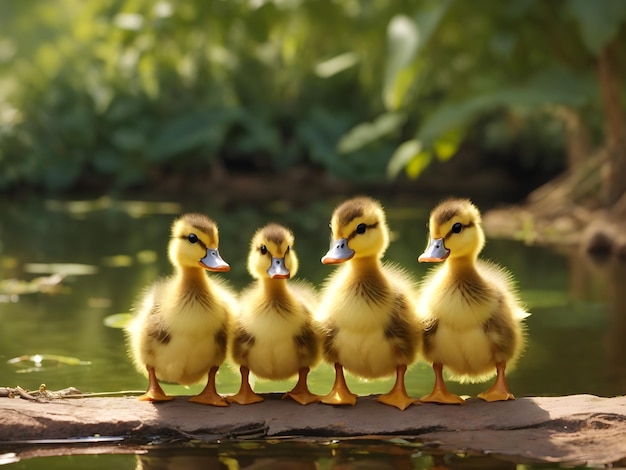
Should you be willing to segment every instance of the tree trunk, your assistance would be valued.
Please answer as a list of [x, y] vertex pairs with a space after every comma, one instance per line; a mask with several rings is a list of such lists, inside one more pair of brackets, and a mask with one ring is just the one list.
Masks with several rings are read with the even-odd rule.
[[609, 207], [616, 203], [626, 191], [626, 121], [623, 107], [621, 102], [620, 87], [622, 83], [619, 76], [619, 38], [614, 38], [601, 52], [598, 59], [598, 69], [601, 95], [605, 114], [605, 137], [608, 162], [608, 173], [605, 180], [605, 194], [606, 202]]

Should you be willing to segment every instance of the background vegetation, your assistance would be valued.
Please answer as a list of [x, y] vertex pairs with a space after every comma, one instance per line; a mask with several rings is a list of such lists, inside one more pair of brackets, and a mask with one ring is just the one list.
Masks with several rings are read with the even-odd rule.
[[0, 191], [25, 187], [67, 191], [95, 184], [110, 190], [158, 184], [175, 175], [186, 177], [222, 172], [278, 171], [300, 166], [354, 181], [374, 181], [404, 175], [416, 179], [433, 165], [463, 154], [474, 161], [473, 172], [497, 166], [538, 183], [567, 167], [576, 168], [602, 149], [614, 165], [598, 191], [615, 203], [626, 189], [626, 154], [624, 143], [625, 45], [626, 2], [619, 0], [508, 0], [457, 1], [449, 0], [46, 0], [0, 1]]

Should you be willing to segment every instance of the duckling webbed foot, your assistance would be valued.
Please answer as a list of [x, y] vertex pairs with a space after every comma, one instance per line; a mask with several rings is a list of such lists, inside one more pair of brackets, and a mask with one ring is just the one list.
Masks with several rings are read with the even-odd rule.
[[173, 396], [166, 395], [162, 390], [160, 391], [150, 390], [150, 388], [147, 392], [137, 398], [140, 401], [146, 401], [157, 402], [168, 401], [175, 400]]
[[328, 395], [321, 397], [321, 402], [325, 404], [338, 405], [355, 405], [357, 400], [357, 395], [353, 393], [348, 389], [341, 364], [335, 363], [335, 369], [336, 375], [334, 384], [332, 390]]
[[306, 405], [320, 401], [321, 397], [310, 392], [307, 383], [307, 377], [310, 370], [308, 367], [304, 367], [299, 370], [299, 375], [298, 382], [291, 391], [287, 392], [283, 395], [282, 399], [291, 398], [295, 401], [303, 405]]
[[224, 407], [229, 406], [229, 403], [220, 395], [216, 392], [215, 378], [218, 368], [217, 366], [210, 369], [207, 384], [201, 393], [188, 399], [189, 402]]
[[411, 405], [413, 404], [417, 404], [421, 401], [410, 397], [406, 391], [404, 379], [407, 367], [406, 365], [399, 365], [396, 370], [396, 381], [392, 390], [385, 394], [379, 396], [377, 400], [378, 401], [387, 405], [393, 406], [403, 411]]
[[514, 400], [515, 398], [513, 394], [509, 390], [506, 382], [505, 375], [506, 362], [501, 362], [496, 364], [497, 374], [496, 379], [492, 387], [491, 387], [486, 391], [479, 394], [478, 397], [488, 402]]
[[147, 391], [142, 395], [138, 397], [138, 401], [148, 401], [155, 402], [170, 401], [174, 399], [174, 396], [169, 396], [164, 392], [159, 383], [155, 372], [154, 367], [146, 365], [147, 373], [148, 371], [149, 385]]
[[435, 384], [431, 393], [425, 396], [420, 399], [421, 402], [429, 403], [452, 404], [465, 404], [465, 400], [458, 395], [449, 392], [444, 382], [442, 373], [443, 369], [443, 365], [439, 363], [433, 363], [433, 369], [435, 373]]
[[252, 404], [264, 401], [264, 399], [253, 391], [249, 383], [249, 369], [244, 366], [240, 366], [241, 380], [241, 384], [240, 389], [235, 395], [227, 396], [226, 400], [231, 403], [236, 403], [242, 405]]

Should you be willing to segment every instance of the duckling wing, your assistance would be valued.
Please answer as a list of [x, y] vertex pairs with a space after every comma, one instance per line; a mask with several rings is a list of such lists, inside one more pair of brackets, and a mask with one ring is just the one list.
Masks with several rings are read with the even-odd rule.
[[299, 358], [299, 362], [310, 367], [315, 364], [319, 360], [321, 352], [321, 330], [312, 323], [304, 323], [300, 331], [294, 338], [297, 354]]
[[415, 358], [421, 339], [421, 334], [414, 307], [407, 297], [401, 293], [397, 293], [394, 298], [390, 315], [389, 321], [385, 327], [384, 334], [386, 339], [392, 344], [399, 354], [406, 358], [407, 362], [412, 362]]
[[421, 342], [421, 331], [423, 330], [420, 319], [418, 318], [415, 305], [412, 299], [416, 297], [417, 288], [416, 283], [410, 274], [403, 269], [393, 264], [385, 263], [383, 267], [383, 273], [390, 283], [393, 289], [393, 299], [389, 316], [389, 320], [384, 330], [385, 338], [393, 344], [399, 353], [406, 357], [410, 363], [414, 360]]
[[510, 363], [515, 360], [523, 348], [525, 340], [524, 329], [522, 321], [531, 314], [526, 312], [519, 298], [513, 277], [509, 272], [501, 267], [486, 261], [481, 261], [478, 266], [482, 277], [495, 288], [498, 298], [497, 306], [490, 317], [483, 323], [483, 329], [490, 341], [497, 361], [506, 361]]
[[524, 319], [532, 314], [526, 311], [519, 296], [515, 280], [512, 274], [504, 268], [489, 261], [481, 260], [477, 262], [480, 274], [486, 282], [496, 288], [501, 294], [504, 300], [510, 307], [512, 316], [519, 321]]

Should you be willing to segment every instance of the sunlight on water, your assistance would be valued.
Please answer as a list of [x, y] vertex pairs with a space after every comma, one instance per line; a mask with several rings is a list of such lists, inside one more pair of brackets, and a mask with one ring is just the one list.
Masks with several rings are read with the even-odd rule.
[[[44, 382], [51, 391], [74, 386], [85, 393], [124, 390], [145, 390], [148, 381], [135, 370], [127, 354], [122, 326], [135, 300], [149, 284], [172, 271], [166, 253], [171, 220], [182, 211], [204, 211], [219, 223], [222, 255], [233, 269], [221, 276], [239, 290], [251, 282], [245, 266], [249, 241], [256, 228], [272, 220], [289, 226], [296, 235], [295, 247], [300, 259], [300, 276], [319, 286], [333, 268], [319, 263], [328, 246], [328, 222], [336, 200], [297, 208], [285, 203], [258, 208], [246, 205], [235, 208], [212, 207], [204, 202], [174, 203], [123, 202], [106, 198], [90, 202], [39, 201], [1, 205], [0, 215], [0, 385], [35, 390]], [[526, 352], [507, 379], [515, 396], [556, 395], [587, 393], [613, 397], [626, 391], [626, 342], [622, 341], [626, 334], [626, 267], [618, 264], [596, 265], [589, 260], [515, 242], [488, 240], [483, 256], [497, 262], [514, 274], [522, 297], [532, 314], [527, 320], [528, 340]], [[393, 240], [385, 258], [400, 265], [419, 279], [428, 267], [417, 263], [416, 257], [425, 246], [428, 208], [387, 204]], [[419, 362], [411, 366], [407, 375], [407, 391], [413, 396], [422, 396], [431, 390], [434, 378], [429, 365]], [[115, 466], [135, 469], [135, 456], [72, 457], [94, 468]], [[323, 363], [309, 374], [313, 393], [327, 394], [334, 377], [332, 366]], [[391, 387], [393, 379], [366, 381], [347, 376], [349, 387], [358, 394], [383, 393]], [[218, 392], [235, 393], [239, 386], [239, 373], [236, 367], [225, 363], [218, 374]], [[295, 382], [257, 380], [252, 384], [257, 392], [280, 392], [292, 387]], [[463, 385], [449, 383], [453, 392], [473, 396], [484, 390], [485, 384]], [[190, 388], [165, 384], [165, 392], [176, 395], [196, 394], [202, 389], [202, 384]], [[39, 278], [60, 275], [54, 289]], [[54, 468], [54, 460], [42, 459], [48, 469]], [[38, 468], [37, 458], [26, 467], [14, 468]], [[331, 457], [315, 457], [325, 462]]]

